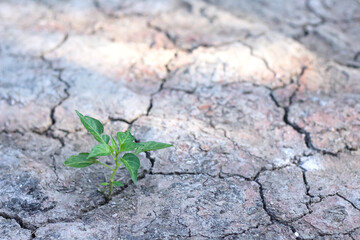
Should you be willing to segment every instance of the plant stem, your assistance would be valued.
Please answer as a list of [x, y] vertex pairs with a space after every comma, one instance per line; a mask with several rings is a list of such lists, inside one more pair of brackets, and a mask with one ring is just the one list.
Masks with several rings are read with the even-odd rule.
[[99, 161], [97, 161], [95, 162], [106, 167], [112, 170], [114, 170], [114, 169], [110, 167], [110, 166]]
[[106, 198], [108, 199], [106, 200], [110, 200], [111, 198], [112, 193], [113, 189], [113, 184], [116, 173], [118, 169], [122, 164], [119, 160], [117, 157], [115, 161], [116, 163], [115, 169], [114, 167], [111, 177], [110, 175], [109, 186], [109, 192]]

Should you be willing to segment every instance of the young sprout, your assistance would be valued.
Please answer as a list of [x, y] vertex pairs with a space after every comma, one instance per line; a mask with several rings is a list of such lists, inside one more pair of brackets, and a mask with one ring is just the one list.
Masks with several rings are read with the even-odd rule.
[[[116, 137], [117, 141], [110, 135], [103, 134], [104, 130], [103, 124], [98, 120], [88, 116], [83, 116], [80, 112], [76, 111], [83, 125], [99, 144], [93, 147], [89, 153], [80, 153], [77, 155], [70, 156], [64, 163], [65, 166], [77, 168], [82, 168], [87, 167], [93, 164], [99, 164], [111, 170], [111, 174], [108, 182], [101, 183], [102, 186], [108, 186], [108, 193], [104, 195], [108, 201], [111, 199], [114, 187], [122, 187], [125, 185], [120, 181], [115, 181], [116, 174], [120, 166], [124, 165], [130, 174], [132, 180], [136, 185], [138, 174], [138, 170], [140, 167], [140, 162], [137, 155], [142, 152], [157, 150], [173, 146], [169, 144], [151, 141], [135, 143], [135, 137], [131, 134], [129, 130], [125, 132], [117, 132]], [[112, 167], [103, 162], [99, 161], [97, 158], [104, 156], [108, 156], [111, 155], [115, 163], [115, 167]]]

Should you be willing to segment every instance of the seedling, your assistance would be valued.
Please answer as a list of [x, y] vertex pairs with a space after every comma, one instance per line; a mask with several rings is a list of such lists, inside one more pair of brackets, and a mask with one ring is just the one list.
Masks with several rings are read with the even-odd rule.
[[[64, 163], [65, 166], [77, 168], [82, 168], [87, 167], [93, 164], [99, 164], [111, 170], [112, 172], [110, 176], [109, 181], [100, 183], [104, 186], [108, 187], [108, 193], [103, 192], [107, 200], [110, 200], [113, 192], [113, 187], [122, 187], [125, 185], [120, 181], [115, 181], [116, 174], [120, 166], [123, 164], [130, 174], [132, 181], [136, 184], [138, 176], [138, 170], [140, 167], [139, 157], [135, 156], [142, 152], [157, 150], [173, 146], [169, 144], [151, 141], [139, 143], [135, 142], [135, 137], [131, 134], [129, 130], [125, 132], [117, 132], [116, 137], [118, 142], [110, 135], [103, 134], [104, 130], [104, 127], [100, 121], [88, 116], [84, 116], [76, 110], [76, 112], [84, 126], [88, 131], [100, 144], [93, 147], [89, 153], [79, 153], [78, 155], [74, 155], [68, 158]], [[102, 156], [109, 156], [110, 154], [115, 162], [115, 167], [112, 167], [96, 159]], [[121, 157], [120, 154], [124, 152], [131, 152], [129, 153], [124, 153]]]

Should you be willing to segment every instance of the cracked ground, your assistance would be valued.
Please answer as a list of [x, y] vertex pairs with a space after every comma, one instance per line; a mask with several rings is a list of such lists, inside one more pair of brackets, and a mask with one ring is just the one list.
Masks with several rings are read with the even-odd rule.
[[[204, 1], [168, 0], [86, 0], [22, 0], [0, 1], [0, 239], [10, 240], [125, 239], [283, 239], [360, 240], [360, 0], [280, 0], [264, 1], [208, 0]], [[172, 148], [140, 155], [141, 165], [138, 184], [133, 184], [125, 170], [117, 175], [126, 185], [116, 191], [112, 200], [108, 203], [96, 188], [110, 173], [100, 165], [81, 169], [73, 169], [63, 166], [64, 159], [79, 152], [88, 152], [96, 142], [83, 128], [75, 113], [75, 109], [100, 120], [109, 134], [130, 129], [138, 141], [154, 140], [174, 144]]]

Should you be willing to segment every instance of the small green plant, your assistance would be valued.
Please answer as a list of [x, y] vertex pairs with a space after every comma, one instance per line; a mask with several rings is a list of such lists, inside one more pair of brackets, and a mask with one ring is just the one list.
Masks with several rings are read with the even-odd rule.
[[[89, 153], [82, 153], [69, 157], [64, 163], [65, 166], [77, 168], [82, 168], [87, 167], [93, 164], [99, 164], [110, 169], [112, 172], [108, 182], [101, 183], [102, 186], [108, 186], [108, 193], [103, 192], [107, 200], [111, 200], [112, 193], [114, 187], [122, 187], [125, 185], [120, 181], [115, 181], [115, 177], [118, 170], [121, 165], [124, 165], [130, 174], [132, 180], [136, 185], [138, 174], [138, 170], [140, 167], [140, 163], [139, 159], [136, 155], [142, 152], [157, 150], [173, 146], [169, 144], [151, 141], [139, 143], [135, 142], [135, 137], [131, 134], [129, 130], [125, 132], [117, 132], [116, 137], [118, 142], [110, 135], [103, 134], [104, 130], [104, 127], [100, 121], [88, 116], [84, 116], [77, 111], [76, 112], [84, 126], [88, 131], [100, 144], [93, 147]], [[110, 154], [115, 162], [115, 167], [112, 167], [96, 159], [102, 156], [109, 156]], [[121, 157], [119, 153], [128, 152], [133, 150], [133, 153], [125, 153]]]

